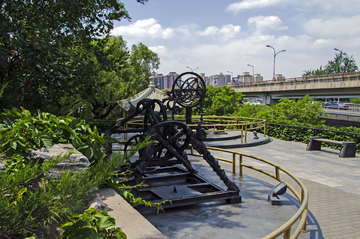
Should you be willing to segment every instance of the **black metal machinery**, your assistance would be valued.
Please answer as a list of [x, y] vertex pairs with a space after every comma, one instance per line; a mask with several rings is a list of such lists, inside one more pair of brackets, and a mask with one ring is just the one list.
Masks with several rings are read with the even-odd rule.
[[[205, 83], [201, 76], [193, 72], [187, 72], [178, 76], [174, 82], [171, 92], [168, 93], [169, 97], [163, 101], [157, 100], [144, 99], [138, 102], [135, 112], [120, 121], [113, 127], [107, 130], [105, 134], [110, 135], [116, 133], [139, 133], [129, 138], [124, 147], [125, 152], [131, 144], [136, 144], [150, 135], [153, 142], [150, 146], [144, 148], [139, 151], [139, 158], [131, 164], [133, 178], [127, 182], [134, 185], [143, 181], [146, 187], [138, 189], [133, 192], [135, 196], [139, 196], [146, 200], [153, 202], [159, 202], [168, 200], [172, 203], [165, 203], [164, 208], [180, 206], [215, 200], [224, 199], [231, 203], [241, 203], [240, 190], [237, 185], [228, 178], [225, 172], [220, 166], [218, 162], [207, 149], [205, 145], [202, 141], [206, 138], [206, 132], [200, 123], [194, 130], [187, 126], [187, 123], [191, 123], [191, 112], [193, 107], [200, 106], [205, 97], [206, 89]], [[209, 182], [198, 174], [189, 161], [186, 151], [190, 143], [199, 154], [203, 155], [203, 157], [227, 187], [226, 191], [215, 185]], [[144, 116], [143, 129], [121, 129], [119, 128], [139, 114]], [[174, 114], [179, 111], [179, 105], [186, 108], [186, 123], [179, 121], [174, 121]], [[172, 120], [168, 120], [167, 115], [167, 109], [172, 110]], [[112, 153], [110, 145], [107, 155]], [[184, 139], [181, 145], [180, 138]], [[141, 209], [142, 205], [137, 207]]]

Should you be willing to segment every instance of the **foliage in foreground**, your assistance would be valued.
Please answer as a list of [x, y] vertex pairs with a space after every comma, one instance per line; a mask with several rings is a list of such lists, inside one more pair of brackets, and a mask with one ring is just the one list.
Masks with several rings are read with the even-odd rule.
[[0, 174], [0, 215], [2, 215], [0, 221], [0, 235], [11, 237], [19, 235], [26, 235], [33, 232], [38, 228], [45, 225], [62, 219], [63, 217], [71, 215], [73, 210], [81, 205], [85, 199], [84, 196], [89, 190], [102, 184], [109, 178], [114, 170], [126, 161], [124, 157], [119, 154], [112, 157], [110, 161], [102, 158], [87, 168], [76, 173], [70, 170], [63, 172], [59, 178], [55, 179], [49, 174], [49, 169], [67, 157], [70, 153], [63, 156], [56, 157], [43, 163], [37, 162], [33, 164], [28, 163], [24, 165], [19, 164], [14, 166], [14, 170], [10, 172]]
[[[13, 109], [3, 112], [1, 120], [0, 151], [2, 156], [7, 159], [5, 172], [0, 172], [0, 235], [10, 238], [16, 238], [30, 235], [39, 228], [46, 225], [71, 215], [73, 210], [83, 203], [86, 195], [89, 190], [100, 185], [113, 176], [113, 171], [124, 164], [138, 149], [149, 143], [145, 141], [139, 144], [126, 154], [122, 155], [114, 155], [109, 159], [105, 160], [101, 148], [105, 141], [98, 133], [96, 129], [92, 130], [84, 121], [69, 117], [57, 117], [48, 113], [39, 113], [33, 116], [26, 110]], [[60, 177], [54, 179], [48, 170], [67, 157], [72, 153], [53, 158], [44, 162], [30, 160], [29, 151], [44, 147], [48, 148], [57, 143], [71, 143], [77, 149], [94, 161], [85, 169], [76, 173], [70, 170], [63, 172]]]
[[[11, 110], [5, 110], [5, 112], [1, 114], [0, 121], [0, 152], [1, 154], [5, 153], [8, 159], [15, 155], [19, 155], [26, 159], [29, 155], [29, 151], [38, 149], [43, 147], [48, 148], [52, 147], [55, 143], [69, 143], [73, 145], [75, 149], [84, 154], [90, 161], [94, 161], [100, 159], [103, 155], [101, 148], [104, 145], [105, 141], [100, 135], [96, 127], [92, 128], [83, 120], [68, 116], [57, 117], [51, 114], [38, 111], [37, 114], [31, 115], [31, 113], [24, 109], [20, 110], [15, 108]], [[7, 161], [8, 164], [13, 161]]]
[[109, 216], [107, 212], [103, 211], [99, 211], [94, 208], [89, 208], [83, 213], [76, 216], [77, 220], [71, 220], [59, 226], [66, 229], [60, 238], [71, 239], [85, 238], [88, 239], [106, 239], [106, 238], [126, 239], [127, 238], [125, 234], [119, 227], [115, 228], [115, 219]]

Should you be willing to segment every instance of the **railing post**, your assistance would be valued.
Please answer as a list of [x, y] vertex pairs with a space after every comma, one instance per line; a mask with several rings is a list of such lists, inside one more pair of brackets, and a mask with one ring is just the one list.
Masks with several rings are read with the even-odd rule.
[[239, 162], [240, 160], [239, 165], [239, 178], [243, 178], [243, 169], [242, 165], [243, 163], [243, 155], [239, 155]]
[[245, 127], [245, 144], [247, 141], [247, 128], [248, 124], [246, 124]]
[[290, 239], [291, 231], [291, 227], [289, 227], [284, 233], [284, 237], [282, 238], [286, 239]]
[[280, 171], [278, 167], [275, 167], [276, 173], [276, 179], [280, 181]]
[[[302, 232], [305, 233], [307, 232], [307, 221], [306, 219], [302, 229]], [[304, 211], [302, 216], [306, 217], [307, 218], [308, 213], [308, 209], [307, 207]]]
[[232, 169], [233, 167], [233, 172], [232, 176], [236, 176], [236, 156], [234, 152], [233, 155], [233, 165]]
[[243, 135], [244, 137], [243, 132], [243, 126], [244, 126], [242, 123], [241, 128], [241, 143], [243, 143], [243, 137], [244, 139]]
[[264, 138], [266, 135], [266, 119], [264, 122]]
[[191, 147], [191, 155], [195, 154], [194, 153], [194, 149], [192, 145]]

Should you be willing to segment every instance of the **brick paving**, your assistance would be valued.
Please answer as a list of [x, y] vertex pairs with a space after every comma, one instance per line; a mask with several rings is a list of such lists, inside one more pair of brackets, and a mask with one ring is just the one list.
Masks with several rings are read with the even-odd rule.
[[[290, 142], [274, 139], [269, 144], [235, 150], [268, 160], [288, 170], [300, 179], [304, 183], [310, 194], [309, 205], [308, 234], [311, 233], [312, 225], [311, 214], [320, 226], [323, 238], [329, 239], [336, 238], [360, 238], [360, 155], [353, 158], [338, 158], [339, 151], [327, 148], [320, 151], [305, 151], [306, 144], [295, 142]], [[268, 181], [267, 177], [261, 177], [261, 180]], [[246, 171], [248, 175], [252, 172]]]
[[[253, 147], [236, 148], [232, 150], [256, 156], [274, 163], [286, 169], [296, 176], [305, 184], [310, 193], [307, 233], [301, 233], [299, 238], [323, 238], [327, 239], [338, 238], [360, 238], [360, 155], [353, 158], [338, 158], [339, 150], [324, 148], [320, 151], [306, 151], [306, 144], [272, 139], [270, 143]], [[251, 201], [250, 198], [263, 197], [267, 192], [262, 186], [270, 188], [278, 182], [268, 176], [248, 169], [244, 169], [244, 179], [232, 178], [242, 187], [240, 195], [244, 198], [244, 202], [238, 207], [233, 205], [231, 210], [222, 204], [216, 204], [205, 205], [202, 211], [197, 206], [179, 210], [178, 214], [171, 212], [164, 216], [143, 215], [156, 227], [169, 238], [260, 238], [267, 233], [262, 234], [268, 226], [276, 229], [273, 224], [265, 225], [273, 221], [277, 221], [277, 217], [271, 217], [266, 210], [278, 210], [278, 214], [287, 207], [272, 209], [262, 204], [264, 200]], [[243, 162], [265, 170], [273, 171], [273, 168], [245, 158]], [[230, 226], [224, 226], [224, 216], [215, 212], [233, 211], [232, 219], [226, 218], [226, 223], [230, 223]], [[232, 165], [221, 161], [221, 166], [231, 175]], [[174, 226], [171, 221], [179, 218], [182, 213], [185, 219]], [[258, 225], [255, 230], [247, 225], [247, 220]], [[287, 219], [281, 214], [277, 215], [283, 220], [282, 225]], [[212, 152], [212, 155], [222, 157], [221, 153]], [[261, 191], [261, 193], [255, 192], [251, 195], [251, 189]], [[248, 134], [248, 140], [252, 140], [252, 134]], [[206, 165], [206, 163], [198, 161], [194, 163]], [[281, 177], [286, 181], [289, 179], [282, 175]], [[222, 230], [221, 236], [215, 233]], [[250, 212], [246, 212], [247, 207], [251, 208]], [[218, 144], [228, 144], [225, 141]]]

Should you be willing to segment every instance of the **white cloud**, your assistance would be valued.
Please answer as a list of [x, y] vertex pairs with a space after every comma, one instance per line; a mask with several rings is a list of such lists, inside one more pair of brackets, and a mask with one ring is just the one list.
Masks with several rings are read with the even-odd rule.
[[316, 11], [322, 14], [332, 14], [332, 16], [342, 14], [357, 14], [360, 7], [360, 1], [356, 0], [347, 0], [343, 1], [335, 0], [320, 0], [312, 1], [296, 0], [292, 0], [291, 3], [292, 4], [296, 5], [300, 8], [297, 9], [305, 10], [306, 12], [311, 11]]
[[283, 26], [281, 19], [277, 16], [253, 16], [255, 17], [250, 17], [248, 20], [248, 26], [255, 25], [257, 31], [261, 32], [268, 29], [279, 30], [289, 29], [285, 26]]
[[153, 46], [148, 48], [159, 55], [163, 55], [167, 53], [168, 51], [168, 49], [164, 46]]
[[337, 42], [335, 41], [337, 40], [331, 39], [316, 39], [314, 43], [311, 45], [315, 48], [322, 48], [335, 46]]
[[156, 38], [169, 39], [175, 37], [176, 33], [175, 35], [174, 29], [170, 28], [163, 29], [161, 25], [157, 23], [157, 21], [153, 18], [148, 18], [150, 19], [139, 20], [134, 23], [127, 26], [122, 26], [114, 28], [111, 33], [113, 35], [117, 35], [130, 36], [144, 38]]
[[227, 24], [229, 25], [225, 25], [220, 29], [219, 33], [223, 35], [227, 38], [233, 38], [240, 32], [241, 28], [240, 26], [235, 26], [231, 24]]
[[231, 4], [227, 7], [227, 11], [231, 11], [236, 12], [243, 10], [258, 8], [262, 8], [267, 7], [274, 6], [282, 2], [287, 1], [285, 0], [245, 0]]
[[199, 31], [198, 34], [200, 36], [205, 36], [218, 35], [222, 37], [222, 38], [229, 39], [236, 37], [236, 36], [239, 32], [240, 34], [241, 26], [235, 26], [231, 24], [227, 24], [229, 25], [224, 25], [220, 30], [218, 27], [212, 26], [208, 27], [203, 31]]
[[356, 15], [351, 17], [337, 17], [325, 20], [320, 18], [308, 20], [303, 26], [306, 31], [312, 34], [319, 36], [352, 36], [360, 34], [360, 27], [359, 23], [360, 21], [360, 15]]
[[204, 31], [200, 31], [198, 34], [201, 36], [207, 36], [216, 34], [219, 30], [219, 28], [214, 26], [209, 26], [211, 27], [207, 27]]

